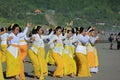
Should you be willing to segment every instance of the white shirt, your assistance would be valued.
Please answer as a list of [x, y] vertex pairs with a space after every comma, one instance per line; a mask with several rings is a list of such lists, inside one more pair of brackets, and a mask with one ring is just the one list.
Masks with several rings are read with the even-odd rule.
[[88, 35], [84, 36], [81, 34], [80, 33], [78, 40], [78, 44], [75, 51], [78, 53], [81, 53], [85, 55], [87, 54], [86, 49], [86, 48], [85, 44], [86, 46], [89, 42], [89, 36]]
[[1, 40], [1, 45], [7, 45], [7, 39], [9, 35], [8, 33], [5, 33], [0, 36]]
[[[34, 34], [32, 37], [34, 37], [35, 38], [35, 41], [33, 41], [33, 44], [34, 46], [31, 47], [31, 49], [36, 53], [38, 52], [38, 48], [43, 47], [44, 48], [44, 41], [43, 40], [48, 38], [51, 37], [52, 34], [53, 34], [53, 32], [49, 35], [46, 36], [45, 35]], [[37, 46], [35, 47], [35, 46]], [[36, 48], [36, 47], [38, 47]]]
[[9, 37], [12, 37], [13, 39], [9, 41], [8, 42], [10, 46], [6, 49], [16, 58], [17, 58], [18, 54], [18, 47], [13, 46], [10, 44], [19, 45], [20, 38], [26, 35], [28, 28], [26, 27], [24, 31], [20, 33], [19, 32], [16, 36], [14, 33], [10, 33]]
[[25, 35], [24, 37], [20, 38], [19, 45], [23, 45], [27, 44], [26, 40], [29, 41], [31, 39], [29, 38]]
[[90, 36], [89, 42], [93, 45], [95, 44], [95, 42], [98, 38], [98, 36], [94, 37]]
[[[52, 49], [54, 53], [55, 52], [59, 54], [62, 55], [63, 47], [63, 38], [64, 40], [66, 36], [58, 35], [60, 36], [54, 35], [53, 36], [52, 34], [51, 39], [49, 43], [50, 45], [54, 45], [52, 47], [54, 48]], [[55, 40], [56, 40], [56, 42], [52, 42]], [[59, 43], [61, 46], [58, 46]]]
[[78, 40], [78, 44], [80, 44], [87, 45], [89, 41], [90, 37], [88, 35], [84, 36], [81, 34], [77, 37], [79, 37]]

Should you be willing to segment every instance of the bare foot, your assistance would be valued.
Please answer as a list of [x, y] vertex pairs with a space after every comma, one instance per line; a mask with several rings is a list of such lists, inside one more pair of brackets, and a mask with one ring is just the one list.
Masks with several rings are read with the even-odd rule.
[[74, 77], [76, 76], [72, 73], [71, 72], [70, 77]]

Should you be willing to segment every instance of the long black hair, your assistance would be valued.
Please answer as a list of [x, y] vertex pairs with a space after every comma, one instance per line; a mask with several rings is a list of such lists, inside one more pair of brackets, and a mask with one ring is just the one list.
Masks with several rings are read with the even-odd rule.
[[93, 30], [95, 29], [91, 29], [91, 30], [89, 29], [93, 27], [89, 26], [87, 30], [87, 31], [90, 30], [89, 32], [95, 31]]
[[84, 27], [80, 27], [79, 33], [82, 33], [85, 28]]
[[8, 27], [8, 31], [12, 31], [10, 30], [14, 31], [16, 27], [19, 27], [19, 31], [21, 32], [21, 27], [17, 24], [12, 24]]
[[6, 26], [4, 29], [3, 26], [0, 30], [2, 32], [6, 29], [7, 30]]
[[51, 27], [48, 31], [48, 35], [53, 31]]
[[61, 26], [57, 26], [55, 29], [54, 35], [55, 33], [56, 35], [56, 30], [57, 32], [60, 28], [62, 30]]
[[43, 28], [40, 26], [35, 26], [32, 30], [32, 34], [37, 34], [40, 28]]

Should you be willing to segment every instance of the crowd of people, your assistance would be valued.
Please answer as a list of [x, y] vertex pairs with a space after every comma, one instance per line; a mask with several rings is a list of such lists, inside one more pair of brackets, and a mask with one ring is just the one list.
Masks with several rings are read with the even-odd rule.
[[113, 44], [116, 40], [117, 44], [117, 47], [116, 47], [118, 51], [120, 48], [120, 32], [117, 34], [115, 34], [111, 33], [108, 39], [108, 40], [110, 43], [110, 49], [113, 49]]
[[[56, 77], [61, 78], [65, 76], [69, 76], [72, 77], [76, 76], [81, 77], [90, 77], [92, 72], [95, 73], [99, 72], [98, 68], [99, 64], [96, 46], [95, 47], [96, 44], [99, 40], [100, 36], [100, 32], [97, 32], [95, 27], [90, 27], [87, 29], [83, 27], [79, 27], [74, 28], [70, 27], [63, 28], [60, 26], [58, 26], [53, 29], [51, 28], [47, 29], [47, 31], [45, 34], [42, 26], [37, 26], [33, 27], [33, 28], [30, 35], [28, 37], [27, 35], [29, 27], [31, 27], [31, 23], [27, 23], [26, 27], [23, 31], [21, 28], [18, 24], [11, 24], [8, 28], [4, 28], [4, 27], [0, 29], [1, 48], [0, 53], [0, 80], [4, 80], [2, 65], [3, 62], [6, 62], [6, 77], [10, 77], [13, 80], [26, 80], [24, 72], [24, 62], [27, 54], [33, 66], [34, 70], [34, 80], [38, 79], [43, 80], [45, 76], [48, 76], [48, 64], [56, 66], [55, 71], [54, 69], [53, 77]], [[49, 49], [47, 53], [47, 56], [45, 56], [45, 40], [47, 40], [47, 44], [49, 45]], [[31, 42], [32, 44], [29, 49], [27, 42]]]

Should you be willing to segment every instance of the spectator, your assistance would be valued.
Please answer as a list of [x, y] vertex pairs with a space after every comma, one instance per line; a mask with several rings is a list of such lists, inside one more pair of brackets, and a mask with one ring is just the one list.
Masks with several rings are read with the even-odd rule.
[[119, 51], [120, 47], [120, 32], [119, 32], [116, 38], [117, 44], [117, 48]]
[[110, 43], [110, 48], [111, 50], [113, 45], [114, 35], [113, 34], [110, 34], [110, 37], [108, 39]]

